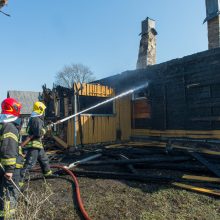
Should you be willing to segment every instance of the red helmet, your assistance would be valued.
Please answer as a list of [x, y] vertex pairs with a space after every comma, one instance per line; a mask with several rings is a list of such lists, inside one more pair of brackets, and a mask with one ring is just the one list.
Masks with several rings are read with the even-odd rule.
[[20, 115], [20, 111], [22, 106], [18, 101], [12, 98], [8, 98], [4, 100], [1, 105], [2, 109], [2, 113], [1, 111], [2, 114], [7, 114], [15, 116], [19, 117], [18, 116]]

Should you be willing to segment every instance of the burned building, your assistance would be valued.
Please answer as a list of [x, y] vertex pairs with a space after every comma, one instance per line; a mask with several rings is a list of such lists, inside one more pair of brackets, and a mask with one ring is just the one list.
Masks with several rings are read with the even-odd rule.
[[[48, 110], [47, 119], [55, 117], [57, 119], [73, 114], [78, 110], [78, 112], [122, 92], [144, 85], [149, 85], [144, 88], [118, 100], [113, 101], [111, 105], [106, 105], [102, 108], [91, 112], [87, 112], [80, 116], [77, 123], [72, 119], [58, 128], [59, 134], [69, 147], [76, 144], [83, 143], [87, 144], [94, 143], [100, 143], [119, 140], [124, 141], [133, 138], [158, 138], [162, 139], [169, 138], [212, 139], [220, 139], [220, 45], [219, 0], [210, 1], [206, 0], [207, 16], [205, 20], [208, 24], [208, 30], [209, 50], [159, 64], [156, 64], [156, 38], [155, 21], [149, 18], [142, 22], [142, 26], [141, 39], [137, 64], [137, 69], [132, 71], [128, 71], [93, 82], [95, 84], [84, 84], [82, 90], [79, 94], [77, 89], [56, 88], [50, 93], [45, 93], [45, 102], [49, 106]], [[78, 108], [75, 99], [76, 93], [78, 93]]]
[[[87, 144], [130, 140], [132, 137], [139, 138], [169, 138], [212, 139], [220, 139], [220, 47], [159, 64], [150, 66], [144, 69], [129, 71], [96, 81], [101, 85], [88, 84], [84, 84], [84, 88], [79, 94], [81, 107], [77, 107], [79, 112], [93, 105], [133, 88], [149, 84], [143, 89], [139, 90], [132, 94], [117, 100], [94, 111], [87, 112], [82, 114], [75, 127], [73, 119], [61, 125], [59, 134], [68, 146], [74, 146], [74, 133], [76, 129], [76, 136], [77, 144], [83, 143]], [[73, 100], [72, 102], [74, 91], [57, 86], [56, 91], [52, 96], [56, 99], [51, 99], [52, 103], [59, 103], [54, 105], [59, 113], [56, 118], [57, 119], [65, 117], [74, 113]], [[51, 115], [55, 112], [48, 108]]]
[[[128, 96], [125, 99], [107, 103], [103, 105], [85, 112], [67, 121], [56, 126], [55, 131], [61, 140], [65, 142], [66, 147], [79, 145], [109, 142], [113, 142], [117, 140], [128, 140], [130, 136], [130, 120], [126, 120], [130, 115], [130, 100]], [[43, 92], [44, 101], [47, 106], [46, 115], [45, 115], [47, 122], [56, 121], [81, 111], [87, 109], [96, 104], [105, 101], [110, 98], [115, 96], [114, 90], [110, 87], [97, 84], [83, 84], [74, 85], [74, 89], [70, 89], [59, 86], [56, 86], [51, 90], [44, 87]]]
[[117, 75], [97, 81], [103, 85], [108, 85], [115, 89], [116, 93], [119, 93], [135, 86], [139, 86], [144, 83], [148, 82], [149, 86], [144, 90], [135, 94], [130, 98], [131, 104], [131, 117], [127, 118], [130, 122], [131, 130], [130, 137], [166, 137], [203, 138], [220, 139], [220, 49], [217, 48], [170, 61], [156, 65], [150, 66], [144, 69], [131, 71], [127, 71]]

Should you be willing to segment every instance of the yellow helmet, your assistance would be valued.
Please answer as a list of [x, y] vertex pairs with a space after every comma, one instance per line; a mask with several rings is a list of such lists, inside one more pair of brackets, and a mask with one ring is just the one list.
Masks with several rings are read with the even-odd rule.
[[33, 112], [35, 112], [41, 115], [43, 115], [44, 112], [46, 108], [45, 104], [41, 102], [38, 101], [34, 103], [33, 108]]

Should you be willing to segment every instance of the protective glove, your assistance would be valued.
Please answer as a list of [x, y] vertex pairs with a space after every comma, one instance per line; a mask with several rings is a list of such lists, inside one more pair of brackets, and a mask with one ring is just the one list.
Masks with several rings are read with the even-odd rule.
[[25, 153], [24, 155], [23, 150], [21, 146], [18, 146], [18, 151], [19, 155], [23, 157], [24, 159], [25, 155]]

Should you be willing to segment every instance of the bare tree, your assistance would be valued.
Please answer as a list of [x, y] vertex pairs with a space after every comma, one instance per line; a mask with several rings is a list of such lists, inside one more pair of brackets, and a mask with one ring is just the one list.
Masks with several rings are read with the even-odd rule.
[[93, 72], [86, 66], [82, 64], [73, 64], [64, 66], [62, 70], [57, 73], [55, 79], [56, 79], [55, 83], [64, 87], [71, 88], [72, 88], [74, 83], [76, 82], [76, 83], [80, 82], [81, 83], [87, 83], [92, 81], [95, 80], [95, 77], [93, 77]]

